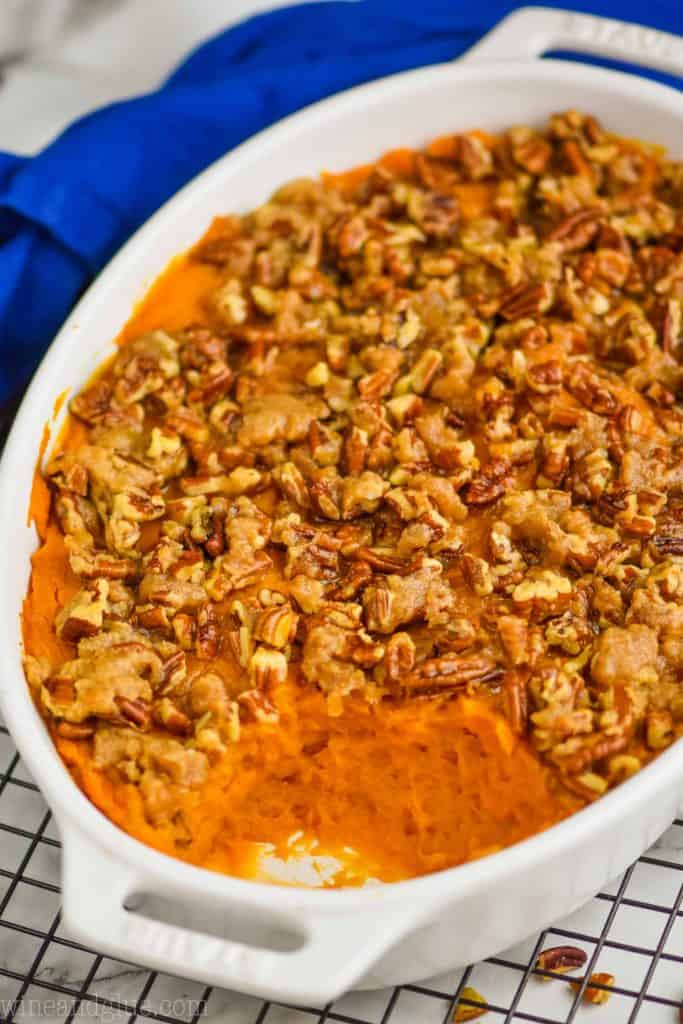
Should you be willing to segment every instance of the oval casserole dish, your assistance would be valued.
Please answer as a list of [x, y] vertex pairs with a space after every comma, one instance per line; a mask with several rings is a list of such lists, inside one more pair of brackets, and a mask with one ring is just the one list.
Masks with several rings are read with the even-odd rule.
[[[63, 842], [64, 925], [75, 938], [112, 955], [275, 1000], [306, 1004], [326, 1003], [353, 986], [372, 987], [411, 982], [492, 955], [579, 906], [651, 844], [672, 821], [683, 801], [683, 743], [678, 743], [622, 786], [551, 830], [481, 860], [413, 880], [356, 890], [326, 892], [273, 887], [223, 876], [178, 862], [147, 848], [113, 826], [82, 796], [64, 767], [29, 696], [21, 665], [20, 612], [36, 542], [34, 528], [25, 525], [36, 452], [58, 394], [79, 391], [113, 349], [113, 341], [136, 301], [174, 255], [189, 248], [223, 208], [246, 210], [260, 205], [283, 181], [367, 162], [397, 144], [417, 146], [436, 136], [474, 126], [495, 132], [513, 124], [539, 124], [552, 110], [588, 109], [617, 133], [661, 143], [680, 159], [683, 101], [676, 91], [626, 75], [567, 62], [531, 59], [546, 50], [564, 46], [683, 72], [683, 40], [605, 20], [531, 8], [513, 14], [460, 62], [409, 72], [345, 93], [284, 121], [222, 159], [174, 198], [125, 246], [79, 304], [52, 345], [25, 398], [5, 450], [0, 477], [0, 527], [6, 546], [5, 569], [0, 586], [0, 619], [4, 660], [1, 691], [3, 715], [25, 760], [53, 810]], [[167, 898], [188, 909], [183, 925], [160, 922], [124, 908], [131, 895], [142, 892]], [[256, 921], [264, 932], [282, 931], [295, 937], [290, 949], [264, 948], [235, 922]], [[202, 923], [209, 908], [231, 926], [232, 939], [206, 934]], [[52, 424], [55, 437], [65, 413]]]

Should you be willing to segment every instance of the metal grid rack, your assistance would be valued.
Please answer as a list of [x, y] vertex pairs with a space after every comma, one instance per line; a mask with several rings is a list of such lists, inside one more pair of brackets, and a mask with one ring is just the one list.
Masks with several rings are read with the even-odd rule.
[[[325, 1008], [297, 1009], [202, 986], [111, 959], [71, 941], [61, 930], [59, 903], [59, 844], [49, 811], [39, 791], [27, 773], [6, 730], [0, 722], [0, 1021], [36, 1020], [68, 1024], [84, 1019], [110, 1024], [156, 1021], [168, 1024], [320, 1024], [449, 1024], [466, 985], [473, 987], [486, 998], [488, 1010], [481, 1022], [534, 1022], [538, 1024], [572, 1024], [585, 1021], [606, 1024], [678, 1024], [683, 996], [683, 820], [678, 821], [655, 847], [587, 905], [567, 919], [500, 956], [417, 985], [407, 985], [390, 990], [352, 993]], [[556, 976], [548, 981], [534, 966], [539, 952], [550, 945], [578, 945], [589, 955], [584, 974], [604, 970], [617, 979], [608, 1004], [588, 1006], [570, 986], [571, 976]]]

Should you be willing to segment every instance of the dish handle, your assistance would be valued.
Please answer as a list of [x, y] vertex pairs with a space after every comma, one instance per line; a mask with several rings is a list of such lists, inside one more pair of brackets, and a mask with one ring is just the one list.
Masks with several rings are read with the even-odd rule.
[[513, 12], [505, 18], [460, 59], [467, 61], [521, 59], [538, 57], [551, 50], [567, 50], [635, 64], [683, 76], [683, 37], [635, 24], [597, 16], [543, 7], [526, 7]]
[[[254, 913], [264, 914], [274, 930], [285, 930], [300, 942], [292, 952], [262, 948], [147, 917], [124, 906], [133, 894], [161, 895], [193, 910], [197, 918], [197, 894], [180, 885], [147, 881], [80, 833], [68, 830], [63, 834], [62, 920], [65, 931], [77, 941], [119, 959], [142, 964], [162, 972], [185, 976], [201, 982], [291, 1004], [321, 1006], [334, 1000], [356, 985], [384, 953], [425, 918], [429, 908], [388, 906], [381, 885], [370, 890], [378, 900], [369, 908], [339, 912], [332, 907], [323, 920], [291, 909], [285, 912], [260, 908]], [[231, 912], [246, 918], [252, 910], [250, 903], [227, 900], [207, 886], [207, 897], [214, 909], [220, 908], [229, 922]]]

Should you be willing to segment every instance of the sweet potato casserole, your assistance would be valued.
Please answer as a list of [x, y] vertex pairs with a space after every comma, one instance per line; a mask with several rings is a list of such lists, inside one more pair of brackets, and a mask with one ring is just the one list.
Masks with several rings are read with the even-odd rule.
[[683, 491], [682, 430], [683, 168], [654, 146], [614, 137], [592, 117], [573, 112], [553, 116], [543, 131], [517, 126], [496, 137], [475, 131], [437, 140], [421, 152], [395, 150], [370, 167], [287, 184], [253, 213], [218, 218], [194, 250], [173, 262], [127, 325], [115, 358], [71, 403], [67, 429], [34, 488], [32, 510], [41, 538], [24, 611], [27, 678], [64, 760], [90, 799], [132, 836], [189, 862], [250, 877], [306, 851], [325, 885], [406, 878], [475, 858], [546, 828], [628, 777], [683, 733]]

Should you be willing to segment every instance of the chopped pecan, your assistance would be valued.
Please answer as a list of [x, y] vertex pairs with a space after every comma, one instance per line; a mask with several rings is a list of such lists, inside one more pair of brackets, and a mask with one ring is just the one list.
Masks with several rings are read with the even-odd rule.
[[69, 408], [77, 417], [92, 425], [100, 421], [109, 410], [113, 397], [113, 384], [111, 380], [103, 379], [97, 381], [72, 399]]
[[497, 624], [502, 646], [509, 661], [512, 666], [519, 666], [524, 664], [528, 661], [529, 655], [528, 643], [529, 639], [529, 627], [526, 619], [518, 616], [504, 615], [497, 620]]
[[196, 619], [196, 649], [199, 657], [205, 659], [215, 658], [220, 648], [220, 634], [217, 616], [213, 605], [207, 602], [198, 608]]
[[547, 241], [558, 242], [563, 250], [567, 252], [584, 249], [596, 234], [603, 211], [599, 208], [588, 208], [574, 212], [554, 227], [547, 237]]
[[358, 561], [350, 566], [347, 573], [339, 584], [328, 592], [329, 599], [336, 601], [347, 601], [356, 597], [373, 578], [372, 569], [367, 561]]
[[62, 639], [73, 642], [84, 636], [93, 636], [102, 627], [104, 615], [108, 609], [109, 582], [104, 579], [96, 579], [91, 589], [81, 590], [58, 614], [55, 620], [55, 630]]
[[258, 722], [269, 724], [276, 724], [279, 720], [279, 711], [268, 695], [259, 688], [249, 690], [245, 691], [239, 695], [238, 700], [239, 704], [244, 708], [248, 715]]
[[114, 700], [122, 719], [139, 729], [148, 729], [150, 725], [150, 712], [148, 704], [141, 700], [133, 700], [122, 697], [116, 696]]
[[308, 626], [302, 652], [302, 668], [305, 678], [319, 686], [327, 694], [345, 695], [364, 686], [366, 679], [364, 671], [354, 663], [352, 657], [356, 639], [356, 632], [327, 620], [323, 612], [322, 617], [315, 620]]
[[619, 408], [616, 400], [605, 382], [589, 369], [584, 362], [577, 363], [569, 381], [569, 389], [581, 403], [593, 412], [603, 415], [610, 416], [615, 415]]
[[188, 735], [192, 730], [192, 724], [190, 718], [186, 715], [168, 698], [164, 697], [152, 707], [152, 715], [155, 721], [170, 732], [176, 735], [183, 736]]
[[509, 464], [504, 461], [493, 461], [487, 467], [474, 477], [472, 481], [465, 490], [464, 499], [467, 505], [480, 507], [491, 504], [500, 498], [505, 492], [505, 479], [509, 472]]
[[552, 306], [554, 299], [554, 291], [552, 285], [547, 282], [531, 285], [521, 284], [512, 288], [501, 296], [499, 314], [509, 321], [535, 316], [548, 311]]
[[605, 736], [597, 732], [581, 740], [574, 751], [566, 755], [561, 752], [554, 752], [552, 758], [560, 767], [562, 771], [570, 775], [579, 776], [595, 764], [622, 752], [628, 746], [629, 738], [625, 733], [618, 733], [612, 736]]
[[665, 352], [670, 353], [674, 353], [680, 343], [683, 317], [682, 314], [681, 301], [677, 299], [670, 299], [667, 304], [662, 330], [662, 347]]
[[302, 508], [308, 508], [310, 504], [309, 492], [304, 478], [301, 472], [293, 462], [287, 462], [280, 467], [276, 467], [273, 476], [285, 496], [291, 500], [294, 504]]
[[363, 547], [359, 547], [355, 553], [355, 557], [363, 562], [377, 572], [404, 575], [408, 574], [411, 570], [411, 565], [380, 550]]
[[368, 450], [368, 436], [367, 432], [353, 425], [344, 443], [344, 456], [346, 465], [346, 469], [349, 474], [356, 476], [362, 473], [364, 469]]
[[393, 683], [400, 683], [414, 666], [416, 653], [415, 645], [408, 633], [398, 632], [393, 634], [386, 644], [385, 665], [387, 678]]
[[525, 735], [527, 728], [529, 710], [528, 693], [528, 673], [518, 670], [513, 670], [505, 673], [503, 677], [503, 690], [506, 713], [514, 731], [519, 735]]
[[648, 713], [646, 721], [646, 741], [649, 748], [653, 750], [660, 750], [670, 745], [674, 738], [673, 723], [673, 719], [671, 713], [667, 710], [653, 710]]
[[474, 682], [480, 683], [493, 681], [502, 675], [502, 671], [492, 658], [482, 655], [468, 655], [448, 654], [437, 658], [427, 659], [404, 677], [403, 685], [409, 693], [423, 689], [461, 689]]
[[440, 578], [442, 566], [434, 560], [426, 559], [416, 570], [403, 576], [391, 574], [365, 588], [363, 598], [367, 626], [372, 631], [383, 633], [393, 633], [398, 626], [425, 619], [437, 620], [453, 606], [453, 596], [449, 587]]
[[524, 138], [512, 138], [512, 155], [516, 163], [531, 174], [538, 175], [543, 173], [552, 155], [552, 147], [543, 137], [524, 129]]
[[548, 394], [559, 389], [562, 384], [562, 368], [559, 360], [549, 360], [548, 362], [542, 363], [536, 363], [531, 366], [527, 372], [526, 379], [527, 384], [532, 390], [541, 394]]
[[287, 660], [283, 652], [260, 647], [253, 654], [249, 663], [249, 674], [256, 690], [269, 690], [285, 681], [287, 674]]
[[84, 723], [73, 723], [65, 721], [59, 721], [56, 726], [57, 735], [64, 739], [75, 741], [79, 741], [90, 738], [94, 735], [96, 727], [94, 723], [82, 722]]
[[267, 608], [258, 614], [254, 622], [253, 633], [255, 639], [260, 640], [276, 648], [283, 648], [292, 642], [295, 637], [299, 618], [288, 603]]

